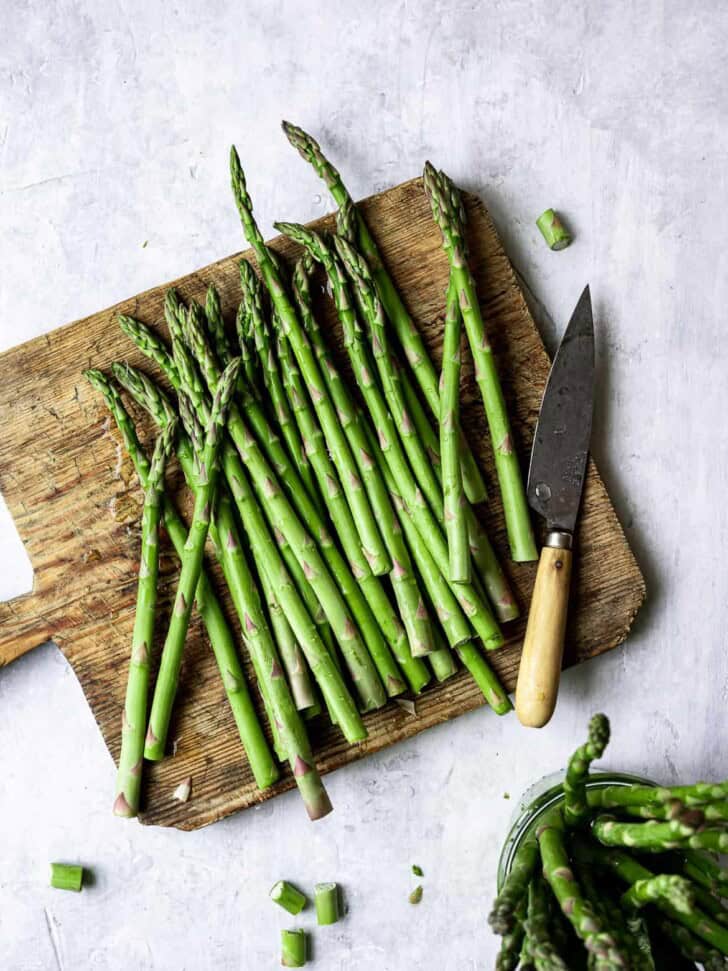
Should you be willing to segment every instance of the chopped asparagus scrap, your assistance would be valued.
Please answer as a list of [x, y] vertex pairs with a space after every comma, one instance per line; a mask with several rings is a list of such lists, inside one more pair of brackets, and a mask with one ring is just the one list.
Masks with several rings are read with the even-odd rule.
[[277, 882], [272, 888], [270, 892], [270, 897], [272, 901], [276, 903], [291, 914], [295, 916], [303, 910], [307, 903], [307, 898], [301, 891], [286, 881], [282, 880]]
[[73, 865], [58, 863], [50, 863], [51, 870], [50, 885], [56, 889], [80, 892], [83, 884], [83, 867], [79, 865]]
[[409, 896], [409, 900], [410, 904], [415, 905], [419, 904], [421, 902], [423, 895], [423, 887], [419, 884], [412, 892]]

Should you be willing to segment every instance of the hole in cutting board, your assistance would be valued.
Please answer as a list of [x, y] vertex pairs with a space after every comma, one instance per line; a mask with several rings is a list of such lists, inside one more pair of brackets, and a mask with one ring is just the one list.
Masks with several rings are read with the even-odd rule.
[[32, 592], [34, 571], [30, 560], [17, 531], [12, 518], [3, 498], [0, 493], [0, 562], [3, 566], [0, 570], [0, 602], [4, 602]]

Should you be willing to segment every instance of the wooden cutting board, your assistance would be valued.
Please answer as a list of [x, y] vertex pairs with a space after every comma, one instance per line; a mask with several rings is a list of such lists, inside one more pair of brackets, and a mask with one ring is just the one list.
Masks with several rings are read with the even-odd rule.
[[[0, 487], [36, 571], [33, 594], [0, 605], [0, 666], [50, 638], [57, 643], [73, 667], [113, 757], [118, 757], [121, 715], [134, 610], [141, 496], [134, 472], [102, 400], [85, 382], [80, 372], [90, 366], [106, 369], [117, 358], [150, 368], [118, 328], [115, 317], [122, 311], [161, 328], [166, 284], [0, 355]], [[192, 830], [292, 787], [289, 775], [266, 793], [258, 793], [245, 760], [208, 643], [196, 618], [191, 627], [170, 738], [177, 739], [175, 756], [148, 768], [144, 822]], [[571, 666], [622, 643], [645, 594], [644, 582], [595, 466], [590, 462], [577, 546], [576, 572], [564, 660]], [[518, 452], [525, 464], [550, 362], [488, 213], [476, 197], [466, 197], [473, 265], [483, 310], [509, 401]], [[367, 199], [361, 205], [387, 263], [439, 366], [447, 265], [419, 178]], [[358, 747], [348, 747], [337, 729], [313, 722], [312, 738], [321, 770], [330, 771], [483, 704], [482, 696], [465, 672], [427, 691], [418, 700], [416, 718], [394, 704], [365, 717], [369, 738]], [[464, 368], [462, 422], [491, 484], [491, 500], [480, 513], [526, 611], [536, 566], [509, 563], [502, 514], [482, 410], [470, 369]], [[239, 300], [237, 254], [174, 282], [183, 297], [201, 300], [210, 281], [217, 285], [229, 320]], [[508, 646], [488, 656], [509, 690], [514, 688], [524, 624], [523, 619], [507, 626]], [[161, 567], [160, 605], [166, 618], [175, 581], [176, 561], [167, 549]], [[331, 306], [325, 306], [321, 321], [344, 364], [340, 334]], [[184, 805], [171, 798], [175, 786], [191, 775], [193, 798]], [[238, 629], [216, 565], [212, 569], [234, 630]], [[284, 258], [296, 255], [296, 246], [280, 238], [272, 244]], [[149, 421], [133, 408], [146, 443], [154, 436]], [[332, 216], [311, 224], [318, 229], [332, 228]], [[111, 803], [111, 792], [99, 792], [99, 800]]]

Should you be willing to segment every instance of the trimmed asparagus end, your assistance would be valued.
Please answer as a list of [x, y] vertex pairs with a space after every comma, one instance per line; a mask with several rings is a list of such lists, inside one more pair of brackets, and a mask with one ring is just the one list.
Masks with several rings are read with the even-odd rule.
[[423, 897], [423, 887], [419, 884], [412, 892], [409, 896], [409, 900], [410, 904], [415, 905], [419, 904]]
[[315, 885], [315, 903], [317, 918], [317, 922], [319, 926], [327, 926], [336, 923], [340, 919], [339, 896], [339, 889], [337, 883], [320, 883]]
[[412, 874], [418, 877], [423, 877], [424, 873], [422, 869], [419, 865], [415, 864], [416, 865], [412, 865]]
[[80, 892], [82, 888], [83, 880], [83, 867], [79, 865], [71, 865], [59, 863], [50, 863], [51, 870], [50, 885], [56, 889]]
[[304, 966], [306, 962], [306, 936], [305, 931], [301, 929], [287, 930], [281, 930], [281, 966], [286, 967], [300, 968]]
[[284, 879], [275, 883], [270, 892], [270, 897], [272, 901], [280, 906], [292, 915], [296, 915], [304, 909], [308, 901], [305, 895], [299, 890]]
[[561, 221], [557, 213], [552, 209], [547, 209], [536, 221], [536, 223], [550, 249], [557, 251], [561, 250], [569, 246], [572, 241], [572, 237]]

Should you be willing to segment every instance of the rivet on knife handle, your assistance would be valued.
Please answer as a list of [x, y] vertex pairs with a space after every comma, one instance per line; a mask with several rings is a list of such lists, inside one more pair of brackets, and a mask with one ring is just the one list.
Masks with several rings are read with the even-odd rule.
[[515, 703], [517, 716], [524, 726], [537, 728], [542, 727], [550, 720], [555, 707], [559, 686], [569, 595], [572, 562], [571, 537], [568, 533], [552, 533], [548, 537], [540, 557], [520, 664]]

